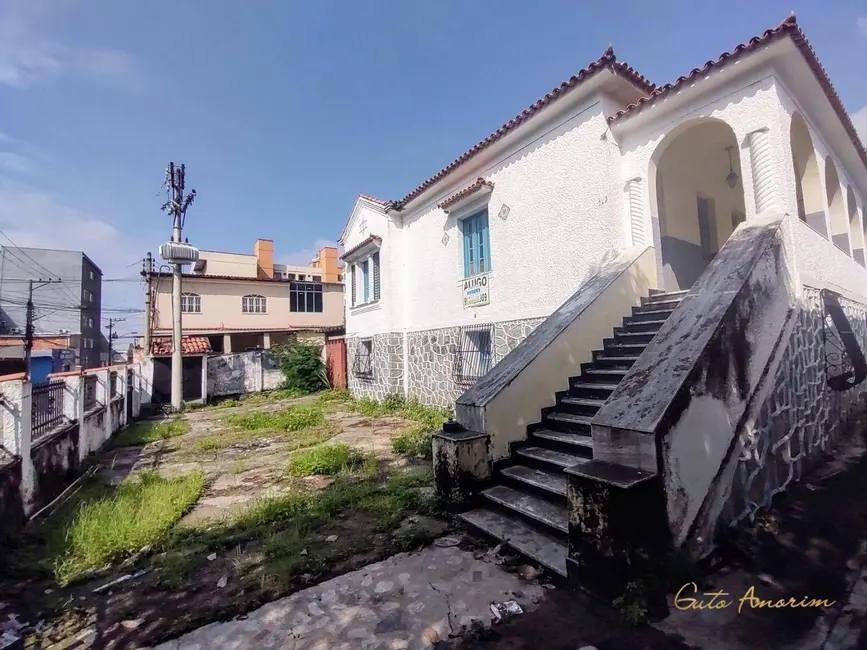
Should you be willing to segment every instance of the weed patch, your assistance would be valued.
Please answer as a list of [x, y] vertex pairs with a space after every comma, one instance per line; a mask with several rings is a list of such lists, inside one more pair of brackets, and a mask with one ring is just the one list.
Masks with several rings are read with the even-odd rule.
[[113, 448], [129, 446], [138, 446], [183, 435], [189, 431], [189, 422], [182, 418], [175, 418], [158, 421], [144, 421], [135, 423], [122, 430], [108, 442], [108, 448]]
[[296, 452], [292, 455], [286, 468], [286, 472], [289, 476], [302, 477], [316, 475], [335, 475], [341, 472], [347, 471], [363, 463], [363, 456], [348, 445], [342, 443], [322, 445]]
[[311, 427], [297, 431], [274, 431], [253, 429], [247, 430], [223, 431], [213, 435], [199, 438], [195, 440], [194, 445], [197, 451], [218, 451], [236, 445], [241, 445], [256, 440], [260, 440], [264, 437], [282, 441], [285, 445], [284, 450], [291, 451], [312, 446], [326, 441], [338, 433], [340, 426], [330, 422], [326, 422], [318, 426]]
[[290, 407], [281, 411], [271, 412], [261, 412], [232, 415], [227, 418], [229, 424], [248, 430], [262, 430], [295, 431], [325, 424], [324, 410], [317, 404], [303, 404]]
[[156, 544], [164, 538], [174, 524], [202, 493], [204, 488], [203, 474], [197, 473], [175, 478], [163, 478], [155, 473], [144, 473], [113, 488], [95, 480], [82, 490], [82, 496], [57, 513], [45, 533], [49, 560], [54, 577], [61, 585], [75, 581], [135, 552], [143, 547]]

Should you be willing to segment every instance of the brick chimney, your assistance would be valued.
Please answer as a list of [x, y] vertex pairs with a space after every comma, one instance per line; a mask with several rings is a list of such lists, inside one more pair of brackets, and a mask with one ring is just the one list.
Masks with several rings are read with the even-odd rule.
[[274, 256], [273, 251], [274, 249], [273, 240], [261, 239], [257, 239], [254, 248], [254, 254], [257, 260], [257, 273], [260, 278], [274, 279], [274, 270], [273, 266], [274, 262]]

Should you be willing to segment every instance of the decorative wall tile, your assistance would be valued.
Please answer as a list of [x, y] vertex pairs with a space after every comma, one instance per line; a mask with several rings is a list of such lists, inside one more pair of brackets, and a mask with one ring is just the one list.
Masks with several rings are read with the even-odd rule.
[[[721, 524], [734, 524], [745, 519], [753, 520], [759, 510], [769, 505], [773, 496], [786, 490], [790, 483], [799, 480], [833, 445], [847, 428], [851, 417], [864, 408], [867, 391], [867, 381], [843, 393], [830, 390], [826, 383], [824, 334], [823, 329], [824, 310], [819, 290], [804, 286], [801, 309], [776, 375], [774, 388], [766, 399], [754, 424], [741, 436], [741, 454], [733, 481], [731, 494], [721, 517]], [[867, 306], [841, 298], [841, 303], [863, 350], [867, 351]]]

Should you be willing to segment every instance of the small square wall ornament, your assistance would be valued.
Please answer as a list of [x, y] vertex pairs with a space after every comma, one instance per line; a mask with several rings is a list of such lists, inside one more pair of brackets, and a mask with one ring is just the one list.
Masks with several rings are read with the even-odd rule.
[[507, 204], [503, 204], [500, 209], [498, 215], [501, 219], [506, 220], [510, 212], [510, 208]]
[[448, 244], [449, 240], [449, 236], [447, 232], [444, 232], [442, 237], [441, 240], [442, 244], [445, 246]]

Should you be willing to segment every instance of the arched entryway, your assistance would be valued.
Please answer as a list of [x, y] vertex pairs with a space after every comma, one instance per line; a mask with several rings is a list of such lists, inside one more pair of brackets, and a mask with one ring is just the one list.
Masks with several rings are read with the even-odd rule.
[[651, 160], [650, 179], [651, 198], [659, 221], [659, 242], [662, 265], [662, 286], [667, 290], [687, 289], [691, 287], [740, 222], [746, 218], [738, 142], [732, 129], [724, 122], [714, 119], [702, 119], [686, 123], [667, 135], [657, 148]]
[[848, 186], [846, 200], [848, 213], [849, 229], [851, 236], [851, 246], [853, 258], [864, 266], [865, 260], [865, 249], [864, 234], [860, 223], [856, 198], [853, 188]]
[[851, 255], [849, 236], [849, 226], [845, 211], [843, 192], [835, 165], [832, 159], [827, 157], [825, 167], [825, 181], [832, 241], [838, 248]]
[[820, 175], [816, 154], [809, 131], [802, 117], [798, 114], [794, 114], [790, 126], [790, 134], [792, 154], [796, 180], [796, 191], [798, 212], [800, 219], [806, 222], [813, 228], [827, 237], [827, 231]]

